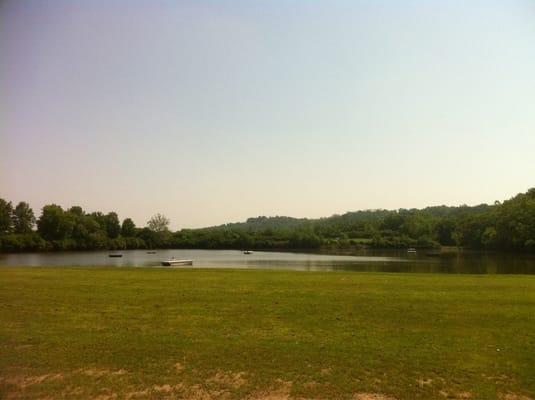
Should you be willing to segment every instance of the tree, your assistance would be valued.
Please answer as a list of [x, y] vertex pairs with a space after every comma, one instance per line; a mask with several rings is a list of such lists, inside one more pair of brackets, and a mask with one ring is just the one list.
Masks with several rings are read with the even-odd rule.
[[139, 238], [141, 238], [144, 242], [148, 248], [152, 248], [158, 245], [158, 234], [154, 231], [149, 228], [145, 227], [140, 230], [139, 234]]
[[495, 228], [493, 227], [487, 227], [484, 231], [482, 235], [481, 241], [484, 246], [488, 248], [492, 248], [496, 245], [497, 241], [497, 232]]
[[136, 234], [136, 228], [135, 224], [131, 218], [125, 218], [122, 224], [121, 231], [121, 235], [124, 237], [134, 237]]
[[37, 222], [39, 234], [46, 240], [61, 240], [71, 236], [75, 223], [72, 214], [64, 211], [59, 205], [52, 204], [43, 206], [42, 214]]
[[24, 202], [19, 202], [15, 209], [13, 213], [13, 224], [15, 233], [31, 233], [34, 225], [36, 221], [33, 211], [30, 207], [28, 203]]
[[113, 212], [111, 212], [106, 215], [104, 220], [105, 224], [105, 229], [108, 236], [108, 237], [113, 239], [118, 237], [121, 231], [121, 227], [119, 221], [117, 213]]
[[77, 216], [77, 217], [81, 217], [85, 214], [84, 213], [83, 209], [79, 206], [73, 206], [67, 211]]
[[454, 245], [455, 243], [454, 238], [453, 240], [452, 234], [455, 228], [455, 223], [453, 219], [448, 218], [444, 218], [436, 224], [435, 229], [436, 235], [439, 243], [443, 245]]
[[11, 202], [7, 202], [3, 199], [0, 199], [0, 235], [10, 233], [12, 230], [12, 218], [13, 208]]
[[155, 232], [161, 232], [168, 231], [168, 226], [170, 222], [170, 220], [162, 214], [158, 213], [158, 214], [154, 215], [147, 223], [149, 229]]

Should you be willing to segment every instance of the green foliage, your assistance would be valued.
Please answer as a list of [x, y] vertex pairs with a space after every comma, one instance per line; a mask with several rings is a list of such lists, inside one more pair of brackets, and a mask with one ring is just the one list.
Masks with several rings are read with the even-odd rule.
[[497, 232], [495, 228], [491, 226], [490, 226], [486, 228], [485, 229], [482, 235], [481, 240], [482, 245], [487, 248], [494, 248], [497, 242]]
[[170, 220], [162, 214], [158, 213], [153, 216], [147, 223], [148, 228], [155, 232], [160, 232], [167, 231]]
[[124, 237], [134, 237], [136, 234], [136, 228], [135, 224], [131, 218], [125, 218], [122, 224], [121, 231], [121, 235]]
[[300, 219], [282, 216], [249, 218], [246, 222], [226, 224], [202, 229], [185, 229], [175, 232], [168, 231], [169, 219], [160, 214], [153, 215], [146, 228], [138, 229], [130, 218], [123, 219], [122, 226], [115, 211], [105, 214], [101, 212], [85, 213], [81, 207], [75, 206], [65, 211], [58, 205], [46, 205], [37, 223], [38, 231], [32, 236], [33, 212], [27, 203], [21, 202], [14, 210], [10, 202], [0, 199], [0, 249], [6, 251], [84, 249], [187, 248], [222, 249], [339, 249], [350, 250], [364, 247], [389, 248], [455, 246], [479, 249], [535, 252], [535, 188], [501, 203], [497, 202], [492, 205], [483, 204], [471, 207], [465, 205], [458, 207], [437, 206], [422, 209], [376, 210], [364, 210], [318, 219]]
[[13, 227], [12, 215], [13, 211], [12, 203], [8, 202], [3, 199], [0, 199], [0, 234], [6, 234], [11, 232]]
[[13, 221], [14, 233], [25, 234], [31, 233], [36, 221], [33, 211], [30, 207], [28, 203], [24, 202], [19, 202], [15, 208], [13, 212]]
[[58, 205], [53, 204], [44, 206], [42, 212], [41, 216], [37, 222], [39, 234], [46, 240], [53, 241], [58, 240], [62, 240], [68, 237], [72, 234], [75, 223], [75, 221], [72, 214], [66, 212]]
[[35, 232], [20, 234], [11, 234], [5, 235], [0, 237], [0, 248], [5, 251], [17, 252], [20, 251], [43, 251], [47, 249], [47, 243], [40, 235]]
[[105, 225], [105, 229], [109, 238], [114, 239], [118, 237], [121, 232], [121, 228], [118, 217], [117, 213], [113, 212], [109, 212], [104, 218]]

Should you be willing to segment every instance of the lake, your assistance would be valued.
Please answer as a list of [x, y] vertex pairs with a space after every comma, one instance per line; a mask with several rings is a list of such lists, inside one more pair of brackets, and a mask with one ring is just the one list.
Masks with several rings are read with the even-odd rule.
[[485, 274], [535, 274], [535, 257], [528, 255], [498, 254], [475, 252], [452, 253], [439, 255], [422, 251], [412, 256], [403, 251], [364, 251], [355, 255], [335, 255], [282, 252], [258, 252], [248, 255], [236, 250], [156, 250], [156, 254], [150, 254], [145, 250], [127, 250], [119, 252], [124, 256], [120, 258], [109, 258], [109, 251], [0, 254], [0, 266], [48, 266], [52, 267], [73, 266], [159, 267], [162, 260], [173, 259], [193, 259], [193, 268], [251, 268], [305, 270], [343, 270], [393, 272], [462, 273]]

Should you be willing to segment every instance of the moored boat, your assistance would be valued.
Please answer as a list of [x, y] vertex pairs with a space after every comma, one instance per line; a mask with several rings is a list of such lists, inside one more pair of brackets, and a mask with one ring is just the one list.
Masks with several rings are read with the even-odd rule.
[[161, 262], [162, 266], [172, 266], [189, 265], [193, 265], [193, 260], [189, 260], [181, 259], [183, 260], [177, 259], [169, 259], [171, 260], [166, 260]]
[[116, 253], [111, 253], [113, 254], [109, 254], [109, 257], [116, 258], [122, 257], [123, 255], [124, 254]]

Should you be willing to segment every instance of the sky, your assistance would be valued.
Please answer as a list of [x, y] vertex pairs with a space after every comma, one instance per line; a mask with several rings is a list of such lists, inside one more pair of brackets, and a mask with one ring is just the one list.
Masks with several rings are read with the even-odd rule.
[[356, 1], [121, 1], [117, 0], [57, 1], [0, 1], [0, 198], [29, 202], [38, 215], [43, 204], [79, 205], [88, 211], [116, 211], [121, 218], [132, 217], [139, 227], [158, 211], [170, 217], [172, 229], [215, 225], [261, 215], [284, 215], [313, 218], [362, 209], [424, 207], [430, 205], [472, 205], [504, 200], [535, 185], [535, 1]]

